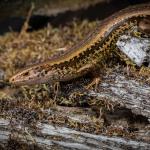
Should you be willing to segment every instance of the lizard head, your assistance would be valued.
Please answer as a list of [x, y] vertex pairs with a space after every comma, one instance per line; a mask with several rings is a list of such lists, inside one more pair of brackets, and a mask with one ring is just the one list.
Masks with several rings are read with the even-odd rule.
[[18, 85], [30, 85], [44, 83], [48, 82], [52, 82], [56, 76], [56, 71], [55, 71], [49, 67], [42, 65], [40, 66], [36, 66], [30, 67], [19, 72], [11, 77], [9, 81], [11, 84]]

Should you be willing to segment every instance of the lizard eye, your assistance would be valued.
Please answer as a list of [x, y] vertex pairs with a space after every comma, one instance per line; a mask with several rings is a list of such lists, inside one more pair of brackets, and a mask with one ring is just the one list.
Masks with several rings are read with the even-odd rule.
[[29, 74], [29, 72], [26, 72], [21, 75], [25, 76], [28, 76]]
[[14, 81], [14, 78], [12, 78], [11, 81]]

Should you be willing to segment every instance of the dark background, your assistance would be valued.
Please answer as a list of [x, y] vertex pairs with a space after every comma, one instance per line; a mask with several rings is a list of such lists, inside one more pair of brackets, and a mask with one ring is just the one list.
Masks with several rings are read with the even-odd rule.
[[[0, 0], [0, 34], [4, 34], [6, 32], [10, 31], [10, 29], [14, 31], [20, 31], [21, 28], [24, 22], [32, 3], [34, 3], [35, 7], [34, 11], [29, 23], [30, 27], [30, 31], [36, 30], [42, 28], [47, 25], [48, 22], [55, 26], [64, 25], [66, 24], [66, 22], [70, 21], [75, 18], [82, 19], [94, 20], [97, 19], [102, 19], [123, 8], [133, 5], [141, 3], [150, 2], [150, 0], [100, 0], [96, 0], [99, 1], [95, 4], [93, 4], [94, 2], [86, 0], [71, 1], [74, 3], [72, 4], [69, 2], [68, 4], [68, 0], [61, 0], [63, 1], [57, 0]], [[75, 5], [78, 1], [79, 5]], [[84, 8], [84, 4], [85, 2], [85, 6]], [[73, 7], [76, 6], [76, 8]], [[79, 4], [81, 3], [82, 5]]]

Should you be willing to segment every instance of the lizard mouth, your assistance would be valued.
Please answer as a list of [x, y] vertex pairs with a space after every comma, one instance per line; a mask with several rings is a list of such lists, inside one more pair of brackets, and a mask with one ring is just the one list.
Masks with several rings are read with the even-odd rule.
[[19, 78], [18, 80], [16, 76], [14, 76], [9, 79], [9, 83], [15, 85], [19, 86], [26, 85], [31, 85], [35, 84], [38, 80], [39, 79], [35, 80], [37, 79], [32, 80], [34, 79], [27, 80], [29, 79], [21, 79]]
[[10, 78], [9, 81], [10, 84], [19, 85], [24, 85], [24, 81], [23, 80], [21, 81], [22, 80], [17, 80], [17, 78], [18, 77], [14, 76]]

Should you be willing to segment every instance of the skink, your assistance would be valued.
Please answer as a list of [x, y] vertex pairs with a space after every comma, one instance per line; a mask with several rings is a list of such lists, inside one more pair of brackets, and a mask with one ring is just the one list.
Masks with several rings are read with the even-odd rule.
[[144, 28], [140, 20], [150, 17], [150, 3], [146, 4], [140, 5], [130, 7], [120, 11], [107, 18], [103, 20], [93, 32], [84, 40], [80, 43], [73, 47], [69, 49], [63, 54], [59, 56], [50, 58], [50, 59], [42, 63], [37, 64], [28, 67], [19, 72], [12, 77], [11, 76], [10, 83], [18, 85], [23, 85], [27, 84], [28, 85], [32, 84], [47, 83], [47, 82], [52, 83], [59, 81], [65, 81], [73, 79], [83, 75], [89, 72], [95, 68], [101, 66], [99, 65], [103, 60], [102, 53], [107, 53], [108, 50], [117, 46], [115, 44], [119, 36], [123, 34], [134, 26], [139, 26], [142, 28]]

